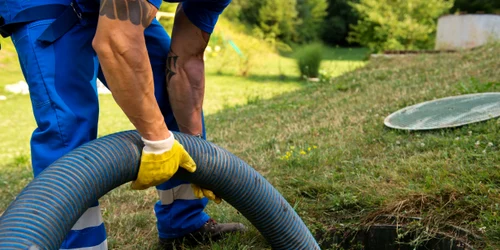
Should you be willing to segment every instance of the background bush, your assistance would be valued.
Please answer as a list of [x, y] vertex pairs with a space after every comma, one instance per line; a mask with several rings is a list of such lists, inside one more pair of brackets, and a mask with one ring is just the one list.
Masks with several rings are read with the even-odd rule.
[[267, 37], [275, 38], [287, 43], [303, 43], [320, 39], [325, 18], [327, 16], [328, 0], [255, 0], [251, 1], [239, 0], [233, 0], [225, 12], [225, 16], [232, 20], [238, 20], [250, 26], [252, 31], [258, 29]]
[[348, 39], [349, 41], [358, 43], [369, 48], [374, 52], [379, 52], [385, 50], [402, 50], [429, 49], [433, 48], [437, 18], [449, 11], [453, 5], [453, 0], [360, 0], [359, 3], [351, 3], [353, 7], [359, 14], [359, 19], [356, 25], [353, 26]]
[[323, 53], [323, 45], [319, 43], [311, 43], [313, 44], [306, 45], [300, 48], [294, 55], [297, 61], [297, 64], [301, 74], [301, 76], [311, 78], [315, 78], [319, 76], [319, 71]]

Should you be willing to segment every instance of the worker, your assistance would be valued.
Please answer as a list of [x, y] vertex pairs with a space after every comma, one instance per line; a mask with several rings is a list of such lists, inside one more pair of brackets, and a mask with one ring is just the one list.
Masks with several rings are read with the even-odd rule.
[[[203, 54], [218, 18], [231, 0], [190, 0], [180, 1], [176, 12], [171, 39], [155, 17], [162, 0], [0, 0], [0, 33], [5, 37], [10, 36], [17, 51], [22, 71], [29, 86], [31, 103], [37, 126], [32, 135], [31, 144], [32, 166], [35, 177], [57, 159], [79, 146], [97, 137], [99, 107], [96, 86], [96, 78], [102, 80], [110, 90], [115, 100], [142, 137], [144, 144], [138, 177], [131, 185], [132, 189], [141, 190], [156, 186], [160, 200], [154, 206], [160, 243], [167, 248], [183, 243], [202, 243], [227, 233], [244, 231], [245, 227], [239, 223], [216, 223], [203, 211], [208, 201], [206, 197], [216, 201], [221, 201], [212, 191], [175, 179], [170, 179], [180, 167], [192, 172], [196, 171], [196, 164], [170, 131], [178, 131], [205, 139], [204, 120], [202, 110], [205, 82]], [[106, 232], [97, 200], [94, 206], [88, 209], [73, 227], [60, 249], [107, 249]]]

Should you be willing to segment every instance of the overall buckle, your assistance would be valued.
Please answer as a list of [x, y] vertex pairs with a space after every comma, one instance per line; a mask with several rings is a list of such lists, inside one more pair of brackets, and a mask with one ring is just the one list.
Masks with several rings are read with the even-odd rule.
[[73, 0], [74, 1], [71, 1], [70, 5], [76, 15], [81, 22], [82, 20], [82, 12], [80, 8], [79, 9], [77, 2]]

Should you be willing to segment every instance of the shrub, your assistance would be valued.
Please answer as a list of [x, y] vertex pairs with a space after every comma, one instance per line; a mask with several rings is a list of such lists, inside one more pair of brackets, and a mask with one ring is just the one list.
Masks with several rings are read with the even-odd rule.
[[321, 65], [323, 50], [323, 45], [318, 43], [314, 43], [305, 46], [297, 50], [295, 56], [300, 72], [303, 77], [314, 78], [318, 77], [319, 75], [320, 63]]
[[385, 50], [402, 50], [429, 49], [433, 47], [437, 18], [443, 14], [448, 13], [453, 4], [453, 0], [360, 0], [360, 3], [352, 3], [353, 8], [359, 13], [359, 19], [356, 25], [352, 27], [348, 40], [352, 42], [356, 42], [371, 49], [374, 52], [379, 52]]

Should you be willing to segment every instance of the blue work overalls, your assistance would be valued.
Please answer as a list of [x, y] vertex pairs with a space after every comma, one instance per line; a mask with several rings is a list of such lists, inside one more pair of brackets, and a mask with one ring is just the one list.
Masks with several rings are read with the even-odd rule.
[[[3, 19], [3, 24], [24, 19], [16, 15], [29, 8], [51, 5], [65, 7], [60, 10], [35, 11], [29, 15], [47, 15], [39, 20], [21, 22], [13, 28], [9, 28], [10, 34], [17, 51], [24, 76], [29, 86], [33, 111], [37, 125], [32, 135], [31, 144], [32, 165], [35, 176], [60, 157], [77, 147], [97, 137], [98, 114], [99, 110], [96, 86], [96, 77], [105, 82], [96, 54], [92, 47], [92, 41], [96, 31], [99, 0], [0, 0], [0, 14]], [[160, 199], [155, 205], [154, 209], [157, 217], [157, 226], [160, 238], [174, 238], [183, 236], [200, 228], [210, 219], [203, 211], [207, 203], [207, 198], [195, 199], [189, 183], [173, 179], [157, 187]], [[169, 129], [176, 131], [178, 128], [170, 107], [166, 90], [165, 73], [167, 55], [170, 45], [170, 38], [156, 18], [144, 33], [154, 78], [156, 97]], [[97, 200], [95, 206], [88, 209], [74, 226], [60, 249], [107, 249], [106, 233]], [[206, 32], [211, 33], [219, 15], [230, 1], [194, 0], [184, 2], [183, 8], [192, 22]], [[59, 19], [50, 17], [52, 11], [69, 15], [75, 25], [67, 25], [68, 21], [64, 20], [57, 25], [52, 24]], [[158, 8], [162, 1], [150, 0]], [[73, 17], [67, 13], [72, 2]]]

